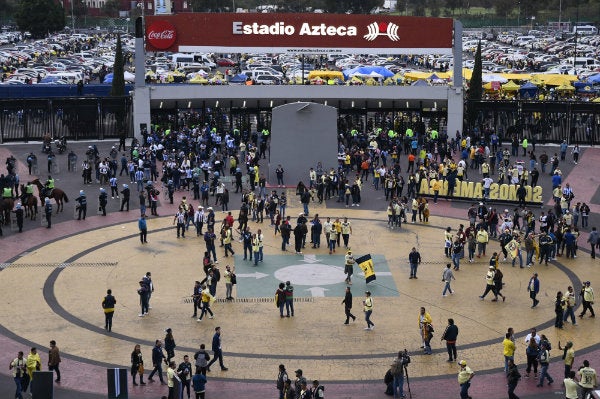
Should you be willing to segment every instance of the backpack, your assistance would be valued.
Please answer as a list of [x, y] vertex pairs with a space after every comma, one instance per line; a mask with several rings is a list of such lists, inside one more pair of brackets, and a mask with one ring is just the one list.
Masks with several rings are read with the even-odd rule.
[[396, 358], [393, 363], [390, 370], [391, 370], [391, 374], [394, 376], [399, 376], [403, 374], [403, 368], [401, 363], [398, 358], [397, 360]]

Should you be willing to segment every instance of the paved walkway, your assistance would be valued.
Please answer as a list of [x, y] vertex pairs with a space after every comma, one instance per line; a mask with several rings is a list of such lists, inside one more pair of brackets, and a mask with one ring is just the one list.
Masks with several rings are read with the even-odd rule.
[[[0, 289], [8, 293], [21, 286], [27, 295], [27, 314], [13, 296], [6, 296], [0, 321], [0, 364], [7, 364], [18, 350], [34, 345], [44, 349], [50, 339], [55, 339], [63, 354], [61, 391], [57, 391], [57, 398], [106, 396], [106, 367], [127, 367], [132, 346], [139, 342], [148, 365], [153, 340], [164, 337], [164, 329], [171, 326], [177, 341], [176, 358], [179, 362], [185, 353], [192, 354], [202, 342], [209, 346], [215, 325], [222, 326], [227, 373], [216, 369], [209, 375], [208, 396], [223, 398], [275, 397], [274, 381], [280, 362], [291, 372], [301, 367], [309, 379], [317, 378], [326, 383], [328, 398], [384, 398], [382, 379], [396, 350], [407, 348], [414, 358], [409, 369], [412, 393], [416, 397], [436, 399], [459, 397], [455, 378], [458, 366], [446, 362], [445, 347], [438, 341], [448, 318], [453, 317], [459, 327], [459, 359], [466, 359], [477, 374], [471, 390], [472, 397], [506, 398], [505, 380], [502, 375], [502, 335], [510, 325], [516, 330], [518, 343], [517, 361], [523, 373], [524, 350], [523, 337], [533, 325], [555, 345], [573, 339], [577, 353], [576, 364], [587, 358], [595, 365], [600, 364], [600, 353], [594, 319], [583, 318], [577, 327], [567, 324], [563, 330], [553, 328], [553, 299], [556, 292], [583, 280], [600, 281], [597, 266], [582, 250], [576, 260], [561, 259], [548, 267], [534, 266], [542, 281], [541, 304], [532, 310], [525, 288], [532, 270], [513, 268], [504, 263], [507, 303], [480, 302], [477, 297], [484, 288], [487, 259], [463, 265], [453, 286], [457, 294], [443, 298], [440, 275], [446, 261], [442, 247], [443, 228], [460, 224], [466, 215], [465, 205], [444, 201], [432, 206], [431, 224], [409, 224], [391, 232], [385, 226], [384, 204], [369, 187], [362, 208], [344, 209], [333, 203], [313, 208], [323, 217], [349, 216], [354, 227], [351, 244], [354, 254], [381, 255], [392, 278], [381, 278], [367, 287], [356, 272], [353, 287], [356, 323], [343, 326], [343, 280], [326, 282], [341, 265], [338, 257], [330, 257], [324, 249], [307, 248], [303, 257], [280, 251], [280, 236], [274, 237], [268, 224], [251, 224], [252, 229], [263, 227], [266, 237], [265, 262], [254, 270], [280, 279], [291, 278], [296, 287], [296, 318], [280, 319], [273, 304], [262, 297], [240, 298], [230, 303], [219, 301], [214, 305], [215, 319], [199, 323], [190, 318], [191, 304], [186, 301], [195, 280], [201, 278], [201, 259], [204, 243], [192, 233], [177, 241], [172, 223], [173, 206], [163, 203], [158, 212], [164, 217], [149, 219], [149, 246], [138, 244], [136, 220], [139, 211], [111, 212], [105, 217], [90, 214], [85, 221], [72, 221], [72, 207], [67, 209], [50, 231], [28, 222], [25, 234], [8, 233], [2, 240], [2, 261], [11, 264], [0, 272]], [[156, 284], [150, 318], [137, 318], [137, 279], [150, 269]], [[421, 355], [416, 312], [424, 305], [432, 315], [436, 329], [432, 356]], [[107, 287], [113, 289], [118, 301], [112, 334], [104, 331], [100, 301]], [[359, 303], [366, 288], [374, 292], [376, 330], [364, 332]], [[262, 284], [260, 277], [251, 277], [254, 268], [240, 258], [241, 246], [235, 243], [236, 256], [229, 261], [243, 277], [238, 284]], [[534, 379], [522, 381], [517, 391], [521, 397], [546, 397], [560, 391], [560, 384], [539, 390]], [[407, 254], [416, 245], [424, 258], [416, 280], [408, 280]], [[565, 172], [580, 201], [591, 200], [596, 188]], [[156, 383], [130, 390], [131, 397], [158, 397], [167, 391]], [[558, 380], [563, 369], [556, 349], [550, 373]], [[586, 149], [581, 163], [600, 161], [600, 151]], [[0, 378], [0, 393], [11, 393], [10, 379]], [[293, 259], [291, 268], [278, 268], [281, 255]], [[0, 159], [4, 159], [11, 147], [0, 147]], [[296, 216], [300, 210], [292, 203], [287, 212]], [[328, 290], [326, 297], [320, 297], [314, 286]], [[221, 270], [227, 264], [218, 249]], [[222, 297], [225, 289], [220, 284], [216, 297]], [[293, 273], [294, 269], [305, 271], [303, 277]], [[62, 174], [64, 185], [73, 184]], [[276, 287], [268, 286], [265, 292], [274, 292]], [[492, 244], [488, 252], [498, 248]]]

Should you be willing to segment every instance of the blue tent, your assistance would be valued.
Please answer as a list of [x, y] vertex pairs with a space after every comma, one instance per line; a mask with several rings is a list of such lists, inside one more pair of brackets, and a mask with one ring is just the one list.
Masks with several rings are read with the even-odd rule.
[[411, 86], [429, 86], [429, 85], [425, 80], [421, 79], [419, 79], [411, 84]]
[[346, 79], [355, 75], [355, 74], [361, 76], [366, 76], [374, 72], [381, 75], [385, 78], [394, 76], [394, 73], [390, 71], [384, 67], [378, 66], [362, 66], [364, 67], [359, 67], [343, 71], [343, 73]]
[[238, 74], [231, 78], [229, 82], [232, 83], [242, 83], [246, 82], [247, 78], [248, 78], [247, 75], [243, 74]]
[[588, 78], [588, 82], [593, 83], [591, 84], [596, 84], [600, 83], [600, 73], [598, 74], [593, 75], [589, 77]]
[[520, 86], [519, 91], [520, 96], [524, 98], [530, 98], [534, 97], [537, 93], [538, 92], [538, 88], [535, 84], [528, 82], [526, 82], [526, 83]]
[[104, 79], [103, 83], [108, 84], [108, 83], [112, 83], [113, 79], [113, 73], [110, 73], [106, 75]]

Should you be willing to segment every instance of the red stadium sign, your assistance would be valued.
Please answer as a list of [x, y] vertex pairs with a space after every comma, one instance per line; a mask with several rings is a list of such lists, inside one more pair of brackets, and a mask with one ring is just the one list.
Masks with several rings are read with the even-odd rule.
[[146, 32], [147, 44], [152, 47], [157, 49], [164, 50], [168, 49], [175, 44], [176, 40], [176, 28], [172, 24], [168, 22], [163, 20], [159, 20], [152, 23], [148, 26]]
[[405, 17], [377, 15], [240, 13], [184, 13], [173, 15], [146, 16], [146, 47], [148, 51], [166, 50], [182, 52], [214, 52], [225, 53], [229, 52], [306, 53], [340, 53], [401, 54], [452, 53], [453, 20], [448, 18]]

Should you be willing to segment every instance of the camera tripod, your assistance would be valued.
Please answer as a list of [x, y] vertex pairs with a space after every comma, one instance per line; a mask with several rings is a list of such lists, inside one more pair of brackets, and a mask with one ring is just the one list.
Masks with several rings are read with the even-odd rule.
[[403, 366], [405, 375], [406, 381], [407, 386], [409, 395], [408, 395], [410, 399], [412, 399], [412, 394], [410, 386], [409, 376], [408, 372], [407, 365], [405, 365]]

